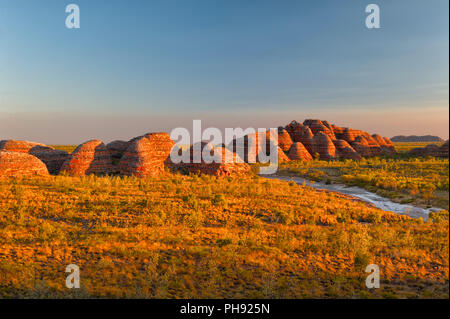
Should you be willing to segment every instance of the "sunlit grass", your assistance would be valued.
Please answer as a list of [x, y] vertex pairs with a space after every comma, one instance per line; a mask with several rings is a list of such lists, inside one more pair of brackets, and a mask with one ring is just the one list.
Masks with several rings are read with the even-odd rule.
[[51, 145], [51, 147], [55, 148], [55, 149], [67, 151], [69, 154], [71, 153], [76, 149], [77, 145]]
[[395, 142], [393, 143], [397, 151], [401, 153], [405, 153], [415, 148], [422, 148], [428, 145], [432, 144], [440, 146], [445, 142]]
[[[291, 183], [250, 176], [240, 179], [171, 175], [148, 179], [109, 177], [92, 177], [77, 178], [58, 176], [42, 178], [0, 179], [0, 297], [71, 297], [218, 298], [344, 298], [423, 297], [448, 298], [448, 271], [449, 233], [448, 212], [444, 211], [426, 222], [382, 211], [334, 193], [321, 192]], [[82, 290], [74, 291], [65, 288], [65, 266], [72, 263], [80, 265]], [[366, 263], [378, 263], [382, 274], [381, 289], [365, 289]]]
[[316, 181], [342, 183], [352, 186], [359, 186], [398, 202], [412, 203], [426, 207], [435, 206], [448, 209], [449, 205], [449, 160], [431, 157], [415, 158], [402, 155], [389, 158], [370, 158], [359, 161], [346, 160], [336, 161], [316, 161], [307, 162], [295, 161], [281, 164], [279, 174], [299, 175]]

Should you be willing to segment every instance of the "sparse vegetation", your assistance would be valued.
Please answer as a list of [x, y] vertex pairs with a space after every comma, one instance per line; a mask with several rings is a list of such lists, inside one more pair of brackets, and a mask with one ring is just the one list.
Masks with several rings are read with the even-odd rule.
[[359, 161], [346, 160], [334, 161], [322, 161], [316, 160], [308, 162], [294, 161], [281, 164], [279, 174], [283, 175], [298, 175], [316, 181], [322, 181], [326, 183], [341, 183], [351, 186], [359, 186], [400, 203], [412, 203], [416, 205], [425, 207], [434, 206], [449, 210], [449, 160], [430, 157], [418, 158], [399, 155], [391, 157], [379, 157], [363, 159]]
[[49, 145], [52, 147], [56, 149], [62, 150], [68, 152], [70, 154], [76, 149], [77, 145]]
[[394, 142], [395, 147], [398, 152], [401, 153], [405, 153], [415, 148], [422, 148], [428, 145], [433, 144], [439, 146], [440, 146], [445, 142]]
[[[0, 179], [0, 297], [70, 298], [75, 297], [174, 298], [348, 298], [448, 298], [449, 226], [448, 211], [436, 213], [426, 222], [382, 211], [333, 193], [318, 192], [308, 187], [252, 176], [238, 179], [195, 176], [168, 175], [160, 178], [81, 177], [54, 176], [39, 178]], [[369, 262], [379, 264], [382, 275], [380, 289], [368, 290], [364, 285], [366, 274], [363, 267]], [[70, 290], [65, 287], [65, 267], [73, 262], [81, 268], [81, 290]], [[430, 164], [424, 164], [424, 176]]]

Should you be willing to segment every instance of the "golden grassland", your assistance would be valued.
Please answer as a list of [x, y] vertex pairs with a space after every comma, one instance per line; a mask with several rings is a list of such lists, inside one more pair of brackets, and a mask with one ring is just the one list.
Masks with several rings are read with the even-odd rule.
[[[162, 177], [146, 179], [111, 177], [81, 177], [54, 176], [38, 178], [0, 179], [0, 297], [72, 298], [76, 297], [173, 298], [449, 298], [449, 225], [448, 210], [433, 214], [427, 222], [383, 211], [336, 193], [317, 191], [305, 186], [253, 176], [238, 179], [173, 175], [168, 174]], [[68, 290], [65, 286], [65, 266], [74, 263], [81, 268], [81, 289]], [[381, 288], [369, 290], [365, 286], [365, 267], [372, 262], [380, 266]]]
[[449, 209], [449, 160], [430, 157], [419, 158], [409, 157], [401, 154], [393, 157], [379, 157], [364, 159], [357, 161], [348, 160], [334, 161], [320, 161], [316, 160], [308, 162], [295, 161], [281, 164], [279, 172], [280, 175], [292, 175], [301, 176], [316, 181], [323, 181], [327, 183], [340, 183], [352, 186], [359, 186], [399, 203], [412, 203], [419, 206], [426, 207], [432, 206]]
[[56, 149], [62, 150], [68, 152], [69, 154], [73, 152], [76, 149], [77, 145], [49, 145], [52, 147]]

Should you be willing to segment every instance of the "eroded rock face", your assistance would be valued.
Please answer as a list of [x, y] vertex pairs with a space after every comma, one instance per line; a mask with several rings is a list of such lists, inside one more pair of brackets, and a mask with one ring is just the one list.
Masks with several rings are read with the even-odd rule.
[[42, 161], [47, 167], [48, 171], [52, 174], [58, 174], [62, 165], [68, 156], [68, 152], [61, 150], [57, 150], [44, 144], [26, 141], [12, 140], [4, 140], [0, 142], [0, 150], [22, 153], [27, 153], [36, 157]]
[[385, 143], [387, 146], [391, 146], [394, 147], [394, 146], [393, 142], [388, 138], [386, 137], [382, 138], [384, 139]]
[[214, 176], [221, 177], [228, 176], [226, 177], [238, 176], [249, 173], [251, 167], [243, 161], [239, 156], [223, 146], [214, 147], [210, 144], [206, 142], [202, 142], [192, 146], [189, 150], [189, 156], [190, 160], [189, 163], [170, 164], [172, 170], [187, 173], [212, 175]]
[[383, 152], [387, 155], [393, 155], [397, 153], [394, 144], [386, 137], [382, 137], [383, 141], [384, 141], [384, 145], [383, 145], [379, 143], [381, 148], [382, 148]]
[[379, 146], [387, 146], [386, 141], [384, 138], [377, 134], [373, 134], [372, 137], [376, 142]]
[[40, 160], [36, 157], [25, 152], [13, 152], [0, 150], [0, 177], [8, 177], [31, 176], [35, 176], [37, 175], [44, 176], [49, 174], [48, 170], [45, 164]]
[[45, 147], [46, 145], [39, 143], [32, 142], [28, 141], [16, 140], [4, 140], [0, 141], [0, 150], [12, 152], [27, 153], [34, 147], [37, 146], [43, 146]]
[[238, 138], [232, 141], [227, 147], [228, 149], [237, 154], [247, 163], [256, 163], [262, 161], [261, 156], [268, 156], [275, 148], [282, 151], [277, 152], [280, 159], [285, 161], [287, 158], [279, 146], [278, 140], [268, 131], [264, 133], [258, 133], [249, 134], [241, 138]]
[[175, 144], [167, 133], [148, 133], [143, 136], [132, 139], [128, 147], [121, 158], [118, 167], [120, 174], [128, 176], [146, 177], [149, 176], [157, 176], [164, 172], [165, 163], [170, 155], [172, 149]]
[[362, 158], [360, 154], [353, 149], [345, 140], [338, 139], [333, 141], [334, 144], [336, 148], [338, 158], [357, 160], [359, 160]]
[[369, 156], [374, 156], [383, 155], [383, 150], [377, 142], [370, 134], [366, 132], [362, 132], [363, 135], [366, 139], [368, 143], [370, 149], [371, 155]]
[[342, 139], [342, 136], [344, 133], [345, 128], [337, 126], [333, 124], [331, 126], [334, 133], [337, 139]]
[[326, 120], [324, 124], [324, 122], [320, 120], [316, 119], [308, 119], [303, 122], [303, 126], [308, 126], [311, 130], [311, 132], [315, 135], [320, 132], [322, 132], [328, 136], [331, 140], [335, 140], [336, 138], [331, 126]]
[[300, 131], [302, 126], [303, 128], [303, 124], [301, 124], [294, 120], [285, 127], [286, 131], [288, 132], [290, 136], [292, 141], [295, 143], [300, 141]]
[[320, 131], [316, 134], [312, 140], [312, 155], [314, 156], [315, 152], [319, 154], [321, 160], [332, 160], [336, 158], [336, 148], [333, 143], [330, 137], [325, 133]]
[[355, 141], [356, 137], [361, 136], [362, 136], [362, 131], [348, 128], [344, 128], [344, 130], [341, 136], [340, 135], [340, 139], [342, 139], [346, 141], [350, 144], [354, 141]]
[[82, 176], [91, 174], [100, 175], [104, 175], [112, 173], [114, 170], [110, 154], [104, 143], [100, 140], [92, 140], [79, 145], [71, 155], [66, 159], [61, 168], [61, 172], [67, 173], [68, 175], [75, 176]]
[[278, 163], [280, 163], [289, 162], [290, 160], [289, 158], [283, 151], [279, 146], [278, 148]]
[[278, 131], [278, 144], [282, 151], [287, 152], [289, 151], [293, 143], [293, 142], [290, 135], [287, 131], [287, 130], [283, 128], [279, 128]]
[[297, 160], [310, 161], [314, 158], [312, 156], [301, 142], [297, 142], [293, 144], [292, 145], [288, 154], [288, 158], [291, 160]]
[[59, 174], [61, 168], [63, 164], [69, 155], [66, 151], [53, 149], [54, 148], [37, 146], [30, 150], [29, 154], [34, 156], [38, 158], [45, 163], [47, 167], [50, 174], [56, 175]]
[[120, 159], [128, 147], [130, 143], [126, 141], [119, 140], [115, 140], [107, 144], [106, 147], [110, 153], [111, 158]]
[[368, 157], [372, 156], [372, 154], [371, 149], [367, 140], [364, 136], [357, 136], [355, 140], [349, 144], [354, 148], [354, 150], [357, 152], [363, 157]]

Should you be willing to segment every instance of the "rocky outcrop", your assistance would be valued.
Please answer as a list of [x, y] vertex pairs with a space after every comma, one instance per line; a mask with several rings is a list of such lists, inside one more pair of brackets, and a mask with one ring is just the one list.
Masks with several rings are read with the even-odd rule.
[[384, 137], [385, 142], [387, 146], [391, 146], [394, 147], [394, 146], [393, 142], [389, 139], [390, 138]]
[[339, 138], [344, 140], [348, 142], [350, 145], [354, 140], [355, 142], [356, 137], [361, 136], [362, 136], [362, 131], [348, 128], [344, 128], [344, 130], [342, 134]]
[[34, 147], [39, 146], [46, 147], [46, 145], [39, 143], [27, 141], [19, 140], [4, 140], [0, 141], [0, 150], [12, 152], [27, 153]]
[[368, 142], [366, 138], [363, 136], [357, 136], [354, 141], [350, 143], [350, 144], [356, 152], [357, 152], [363, 157], [368, 157], [372, 156], [372, 152]]
[[132, 176], [143, 177], [152, 176], [152, 177], [160, 175], [164, 170], [171, 151], [175, 144], [167, 133], [149, 133], [131, 140], [129, 145], [120, 160], [118, 167], [120, 174], [128, 176]]
[[61, 150], [57, 150], [46, 146], [36, 146], [30, 150], [29, 154], [34, 156], [41, 160], [47, 166], [49, 173], [55, 175], [59, 174], [61, 168], [63, 164], [69, 155], [66, 151]]
[[369, 133], [365, 132], [362, 132], [363, 135], [366, 139], [369, 145], [370, 151], [371, 156], [377, 156], [382, 155], [384, 154], [383, 150], [379, 144], [377, 142]]
[[22, 153], [27, 153], [36, 157], [42, 161], [47, 167], [48, 171], [52, 174], [58, 174], [62, 165], [68, 156], [68, 152], [61, 150], [57, 150], [52, 147], [39, 143], [31, 142], [27, 141], [11, 140], [4, 140], [0, 142], [0, 150]]
[[342, 136], [344, 133], [345, 128], [340, 127], [333, 124], [331, 126], [334, 133], [337, 139], [342, 139]]
[[293, 142], [290, 135], [287, 131], [287, 130], [281, 127], [281, 128], [278, 129], [278, 144], [282, 151], [287, 152], [289, 151], [293, 143]]
[[129, 146], [130, 142], [120, 140], [116, 140], [107, 144], [106, 147], [110, 153], [111, 157], [116, 158], [120, 158]]
[[235, 139], [226, 147], [231, 151], [239, 155], [243, 159], [245, 163], [256, 163], [262, 160], [261, 156], [263, 155], [268, 156], [273, 150], [278, 149], [278, 156], [279, 160], [284, 161], [288, 160], [287, 156], [286, 156], [278, 145], [279, 144], [275, 136], [271, 136], [270, 131], [263, 133], [252, 133], [240, 138]]
[[278, 148], [278, 163], [280, 163], [289, 162], [290, 160], [289, 158], [283, 151], [279, 146]]
[[362, 158], [360, 154], [353, 149], [345, 140], [338, 139], [333, 141], [334, 144], [336, 148], [337, 157], [345, 159], [359, 160]]
[[292, 141], [295, 143], [300, 141], [300, 135], [301, 127], [303, 127], [303, 124], [301, 124], [294, 120], [285, 127], [286, 130], [290, 136]]
[[328, 136], [331, 140], [335, 140], [336, 138], [331, 126], [327, 121], [323, 121], [315, 119], [308, 119], [303, 122], [303, 126], [308, 126], [313, 134], [315, 135], [320, 132], [322, 132]]
[[0, 150], [0, 177], [9, 177], [32, 176], [41, 175], [41, 176], [49, 174], [48, 170], [45, 164], [40, 160], [36, 157], [25, 152], [12, 152], [8, 151]]
[[318, 153], [321, 160], [332, 160], [336, 158], [336, 148], [333, 143], [330, 137], [325, 133], [321, 131], [314, 135], [314, 136], [312, 140], [312, 152], [313, 158], [317, 152]]
[[288, 153], [288, 158], [291, 160], [297, 160], [310, 161], [314, 158], [312, 156], [301, 142], [297, 142], [293, 144], [292, 145]]
[[113, 172], [114, 170], [110, 154], [104, 143], [100, 140], [92, 140], [79, 145], [71, 155], [66, 159], [61, 168], [61, 172], [65, 173], [72, 176], [82, 176], [91, 174], [100, 175], [105, 175]]
[[334, 157], [332, 154], [333, 153], [331, 144], [322, 137], [320, 139], [324, 145], [328, 144], [330, 149], [326, 152], [327, 146], [322, 146], [322, 159], [335, 159], [339, 158], [358, 159], [362, 157], [366, 157], [384, 155], [391, 155], [396, 153], [395, 148], [391, 141], [376, 134], [371, 135], [365, 131], [357, 130], [346, 127], [341, 127], [322, 120], [312, 119], [307, 119], [301, 124], [296, 121], [293, 121], [285, 127], [294, 142], [301, 142], [310, 154], [320, 153], [316, 151], [321, 148], [318, 144], [318, 139], [315, 137], [320, 133], [326, 135], [331, 141], [336, 149]]
[[180, 163], [174, 164], [170, 161], [169, 165], [172, 171], [176, 171], [184, 173], [201, 174], [211, 175], [219, 177], [228, 176], [226, 177], [238, 176], [248, 174], [250, 170], [250, 166], [243, 161], [239, 156], [223, 146], [214, 147], [210, 144], [206, 142], [202, 142], [190, 147], [189, 152], [189, 163]]
[[[296, 121], [290, 123], [284, 127], [294, 143], [301, 142], [310, 154], [314, 156], [315, 153], [319, 153], [321, 159], [336, 159], [340, 158], [355, 159], [359, 159], [362, 157], [366, 157], [384, 155], [391, 155], [396, 153], [394, 145], [388, 138], [384, 138], [377, 134], [371, 135], [365, 131], [342, 127], [332, 124], [327, 121], [315, 119], [306, 119], [302, 124]], [[318, 138], [319, 132], [327, 136], [329, 140], [325, 140], [321, 134]], [[336, 149], [333, 155], [333, 145]]]
[[386, 140], [378, 134], [373, 134], [372, 137], [376, 142], [379, 146], [386, 146]]
[[423, 148], [415, 148], [409, 151], [409, 154], [415, 156], [426, 156], [443, 157], [441, 158], [449, 157], [449, 141], [447, 140], [443, 145], [439, 146], [434, 144], [430, 144]]
[[392, 142], [387, 138], [381, 137], [380, 135], [376, 134], [375, 134], [371, 136], [373, 137], [373, 138], [377, 143], [380, 147], [383, 153], [387, 155], [392, 155], [396, 153], [395, 148]]

